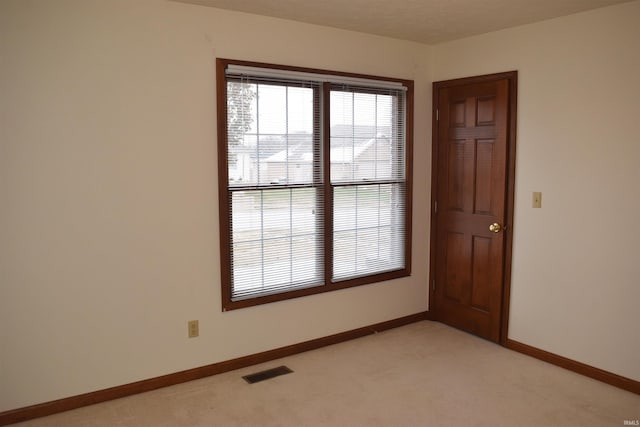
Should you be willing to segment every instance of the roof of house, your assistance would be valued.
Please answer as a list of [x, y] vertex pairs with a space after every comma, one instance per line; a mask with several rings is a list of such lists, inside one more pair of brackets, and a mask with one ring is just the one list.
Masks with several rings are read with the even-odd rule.
[[[380, 135], [366, 140], [355, 141], [351, 144], [345, 145], [342, 140], [333, 140], [331, 145], [330, 154], [330, 159], [332, 163], [352, 163], [371, 146], [379, 142], [388, 142], [389, 138], [384, 135]], [[281, 162], [312, 163], [313, 155], [311, 143], [301, 143], [278, 152], [265, 159], [266, 162], [274, 163]]]

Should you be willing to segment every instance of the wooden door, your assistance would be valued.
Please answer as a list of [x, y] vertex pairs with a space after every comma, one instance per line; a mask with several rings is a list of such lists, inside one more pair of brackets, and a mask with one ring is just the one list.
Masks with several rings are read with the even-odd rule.
[[513, 198], [516, 72], [434, 83], [434, 106], [436, 113], [434, 124], [434, 171], [432, 225], [431, 311], [436, 320], [496, 342], [506, 339], [508, 276], [510, 270], [511, 230]]

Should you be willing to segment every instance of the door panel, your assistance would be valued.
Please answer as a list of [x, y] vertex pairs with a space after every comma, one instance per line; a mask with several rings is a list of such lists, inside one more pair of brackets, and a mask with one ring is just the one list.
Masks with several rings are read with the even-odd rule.
[[491, 210], [492, 180], [493, 163], [494, 153], [493, 149], [495, 140], [478, 140], [476, 147], [476, 162], [475, 169], [476, 173], [475, 180], [475, 189], [474, 214], [490, 214]]
[[487, 268], [491, 261], [491, 238], [473, 236], [472, 257], [473, 274], [471, 284], [472, 284], [471, 307], [488, 313], [490, 309], [491, 296], [487, 287], [482, 285], [491, 279], [490, 274]]
[[477, 97], [477, 126], [490, 126], [495, 125], [495, 119], [496, 97], [492, 96], [486, 97]]
[[431, 307], [436, 319], [493, 341], [499, 341], [501, 332], [505, 278], [505, 231], [492, 232], [489, 228], [494, 222], [504, 227], [507, 217], [508, 184], [507, 177], [514, 175], [507, 169], [514, 166], [509, 162], [510, 129], [511, 81], [507, 78], [483, 79], [478, 83], [466, 79], [458, 84], [434, 84], [434, 95], [439, 116], [434, 129], [435, 159], [434, 170], [435, 211], [432, 226], [433, 233], [432, 278], [434, 282]]
[[449, 173], [448, 180], [448, 193], [450, 202], [449, 209], [464, 212], [464, 206], [465, 160], [465, 140], [458, 140], [456, 141], [452, 141], [449, 145], [449, 165], [448, 169]]
[[461, 271], [458, 267], [465, 257], [464, 251], [465, 249], [463, 233], [448, 233], [446, 243], [446, 273], [448, 280], [444, 289], [445, 297], [450, 300], [457, 302], [463, 302], [464, 283], [468, 280], [465, 276], [466, 271]]

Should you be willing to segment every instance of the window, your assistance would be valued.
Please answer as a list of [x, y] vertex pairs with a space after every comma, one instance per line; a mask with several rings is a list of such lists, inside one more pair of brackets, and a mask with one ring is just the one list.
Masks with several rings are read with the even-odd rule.
[[223, 310], [232, 309], [402, 277], [410, 274], [412, 105], [414, 84], [409, 81], [217, 59], [219, 188]]

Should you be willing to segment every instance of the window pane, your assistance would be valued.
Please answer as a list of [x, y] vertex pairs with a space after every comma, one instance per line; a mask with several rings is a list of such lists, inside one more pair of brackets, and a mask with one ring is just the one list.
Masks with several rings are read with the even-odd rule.
[[258, 101], [258, 118], [257, 125], [258, 133], [262, 135], [274, 134], [275, 135], [287, 134], [287, 98], [286, 87], [273, 85], [259, 84], [258, 87], [257, 97]]
[[257, 85], [237, 82], [227, 82], [227, 143], [229, 178], [229, 184], [250, 182], [257, 180], [257, 172], [255, 168], [255, 156], [257, 144], [257, 134], [255, 130], [256, 118], [255, 119]]
[[335, 188], [333, 208], [334, 220], [334, 237], [333, 280], [339, 280], [400, 269], [405, 267], [404, 252], [405, 230], [404, 224], [405, 212], [404, 184], [384, 184], [382, 185], [360, 185]]
[[291, 238], [292, 243], [291, 248], [295, 261], [295, 268], [292, 268], [292, 275], [291, 279], [293, 283], [312, 283], [318, 280], [322, 280], [324, 268], [323, 259], [323, 247], [315, 234], [301, 235]]
[[323, 258], [322, 210], [319, 202], [320, 190], [313, 188], [297, 188], [295, 189], [271, 189], [231, 192], [232, 206], [231, 226], [233, 245], [232, 256], [232, 293], [235, 299], [242, 299], [251, 294], [267, 294], [281, 291], [286, 288], [294, 288], [313, 286], [323, 284]]
[[259, 185], [297, 183], [313, 183], [314, 142], [318, 140], [319, 132], [314, 132], [314, 126], [318, 123], [314, 116], [314, 88], [273, 84], [251, 83], [231, 81], [227, 83], [228, 98], [227, 103], [229, 185]]
[[387, 94], [332, 90], [331, 95], [331, 181], [337, 182], [404, 178], [404, 119], [401, 109], [403, 93]]
[[290, 86], [288, 89], [288, 101], [287, 110], [288, 114], [287, 127], [287, 133], [292, 134], [312, 134], [314, 125], [313, 120], [313, 89], [304, 87], [294, 87]]
[[377, 108], [376, 101], [377, 95], [373, 94], [356, 92], [350, 94], [353, 98], [353, 124], [357, 126], [363, 126], [363, 128], [355, 127], [355, 133], [358, 134], [361, 130], [366, 136], [367, 130], [365, 127], [372, 127], [372, 132], [376, 131], [375, 126], [377, 125], [376, 118], [376, 112]]
[[[353, 187], [340, 187], [334, 188], [333, 193], [334, 206], [333, 209], [334, 231], [341, 231], [352, 230], [356, 228], [358, 211], [353, 206], [352, 201], [356, 200], [356, 193], [357, 189], [354, 185]], [[335, 242], [333, 246], [337, 246]]]
[[291, 251], [291, 237], [275, 239], [268, 239], [263, 242], [263, 257], [264, 261], [263, 280], [263, 285], [265, 288], [286, 287], [291, 281], [291, 270], [292, 266]]
[[352, 231], [334, 231], [333, 242], [334, 247], [333, 256], [333, 279], [338, 279], [348, 277], [358, 271], [357, 264], [357, 248], [355, 244], [356, 240], [356, 233]]

